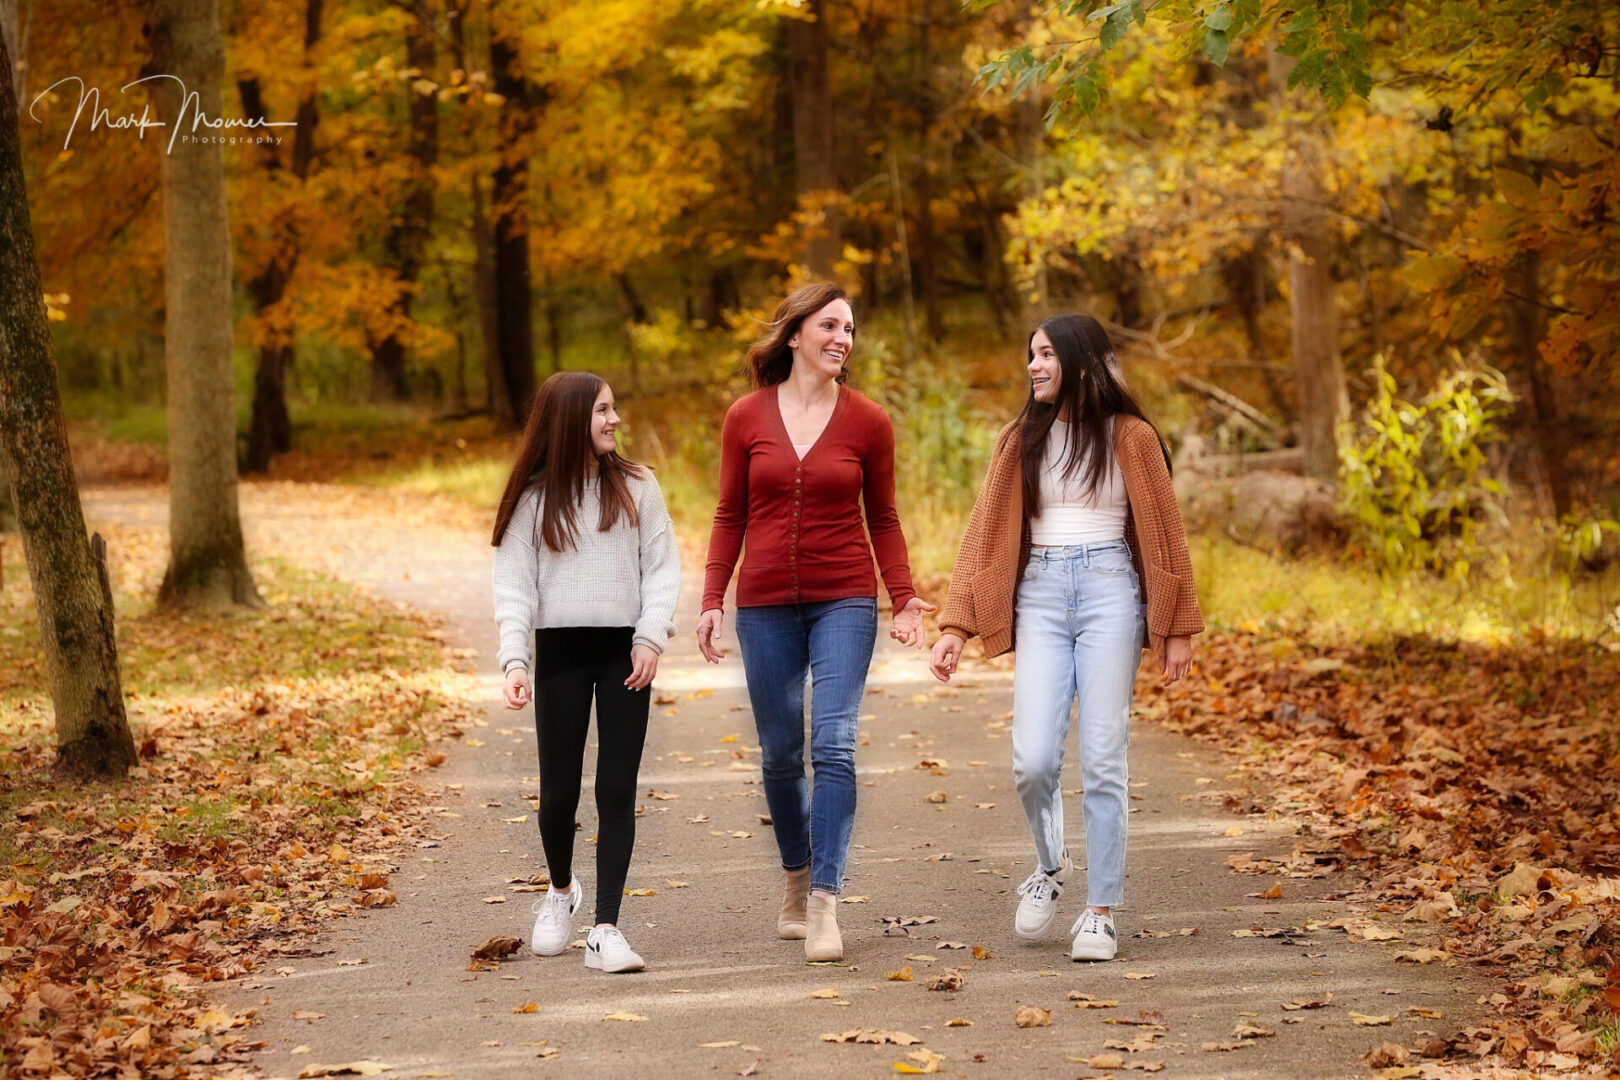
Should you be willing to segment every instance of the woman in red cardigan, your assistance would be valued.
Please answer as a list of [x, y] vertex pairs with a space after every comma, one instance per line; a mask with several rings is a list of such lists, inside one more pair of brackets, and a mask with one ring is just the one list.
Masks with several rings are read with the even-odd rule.
[[[748, 362], [757, 389], [731, 406], [723, 427], [720, 487], [708, 554], [697, 646], [709, 662], [718, 664], [723, 598], [747, 534], [747, 553], [737, 577], [737, 632], [763, 758], [764, 787], [787, 881], [777, 928], [781, 939], [804, 939], [807, 960], [841, 959], [842, 944], [835, 917], [857, 800], [854, 760], [859, 707], [876, 637], [876, 585], [873, 552], [893, 607], [892, 636], [908, 646], [923, 647], [922, 614], [935, 609], [913, 592], [905, 541], [895, 507], [892, 424], [881, 406], [843, 385], [854, 334], [853, 312], [841, 288], [819, 283], [798, 288], [779, 305], [766, 336], [749, 349]], [[804, 771], [804, 690], [807, 674], [812, 684], [810, 744], [815, 780], [813, 798]]]

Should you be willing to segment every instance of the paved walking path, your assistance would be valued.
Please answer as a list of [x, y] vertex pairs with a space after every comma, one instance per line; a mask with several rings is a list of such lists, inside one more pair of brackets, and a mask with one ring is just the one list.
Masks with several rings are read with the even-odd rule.
[[[529, 795], [538, 789], [532, 712], [508, 713], [499, 700], [487, 537], [428, 524], [377, 530], [302, 506], [296, 484], [244, 485], [243, 516], [250, 548], [323, 552], [311, 561], [382, 596], [446, 615], [452, 642], [477, 650], [489, 725], [423, 782], [444, 785], [438, 842], [392, 872], [399, 905], [333, 921], [289, 976], [263, 975], [217, 991], [228, 1007], [258, 1006], [265, 1073], [292, 1078], [310, 1064], [376, 1059], [402, 1077], [705, 1076], [883, 1076], [925, 1046], [949, 1076], [1097, 1075], [1110, 1052], [1128, 1064], [1162, 1062], [1165, 1077], [1355, 1077], [1371, 1075], [1358, 1056], [1380, 1041], [1414, 1043], [1420, 1030], [1451, 1030], [1475, 1015], [1482, 983], [1458, 968], [1393, 963], [1400, 942], [1372, 944], [1318, 924], [1376, 915], [1364, 906], [1325, 898], [1353, 887], [1342, 873], [1319, 880], [1237, 874], [1223, 864], [1237, 852], [1286, 857], [1297, 844], [1291, 827], [1220, 810], [1230, 768], [1209, 750], [1139, 720], [1131, 749], [1133, 808], [1127, 906], [1119, 911], [1120, 959], [1103, 966], [1070, 963], [1066, 936], [1031, 944], [1013, 935], [1014, 889], [1032, 869], [1031, 845], [1010, 778], [1010, 672], [969, 666], [943, 691], [926, 673], [922, 658], [880, 634], [861, 725], [859, 806], [841, 921], [848, 956], [841, 966], [806, 966], [800, 944], [774, 938], [780, 876], [759, 779], [757, 746], [729, 618], [724, 664], [704, 666], [692, 641], [699, 567], [688, 566], [677, 637], [664, 657], [654, 692], [674, 703], [655, 706], [641, 777], [644, 810], [628, 887], [656, 895], [626, 897], [621, 924], [650, 967], [640, 975], [608, 976], [585, 970], [579, 948], [555, 958], [520, 957], [489, 973], [467, 971], [471, 949], [494, 933], [528, 936], [530, 894], [509, 893], [509, 880], [545, 870]], [[87, 491], [88, 519], [162, 526], [167, 504], [160, 488]], [[587, 890], [576, 928], [588, 928], [595, 818], [587, 780], [576, 872]], [[919, 1045], [829, 1043], [820, 1036], [860, 1029], [909, 1033]], [[1051, 1010], [1050, 1027], [1018, 1028], [1013, 1017], [1025, 1005]], [[960, 991], [929, 991], [929, 978], [953, 966], [964, 978]], [[1060, 933], [1081, 910], [1082, 886], [1061, 900]], [[1328, 1008], [1283, 1012], [1281, 1003], [1332, 993]], [[1119, 1002], [1110, 1009], [1075, 1008], [1070, 991]], [[1083, 853], [1077, 796], [1070, 810], [1070, 846]], [[1350, 1012], [1394, 1017], [1390, 1027], [1355, 1026]], [[1072, 735], [1065, 791], [1079, 786]], [[1234, 936], [1257, 927], [1296, 932], [1282, 936]], [[1239, 1039], [1243, 1023], [1276, 1033]], [[1155, 1013], [1163, 1028], [1125, 1024]], [[918, 917], [904, 937], [885, 927]], [[911, 982], [884, 978], [909, 965]], [[1257, 897], [1280, 882], [1280, 899]], [[1443, 1020], [1407, 1013], [1442, 1010]]]

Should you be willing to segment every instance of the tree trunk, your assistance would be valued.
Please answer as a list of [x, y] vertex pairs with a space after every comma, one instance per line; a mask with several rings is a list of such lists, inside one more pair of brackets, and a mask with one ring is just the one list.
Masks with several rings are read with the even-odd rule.
[[497, 430], [505, 432], [518, 429], [517, 413], [504, 368], [501, 362], [498, 310], [496, 295], [494, 261], [494, 233], [485, 210], [483, 188], [478, 175], [472, 176], [472, 227], [475, 251], [475, 294], [484, 363], [487, 405]]
[[235, 416], [232, 373], [232, 269], [222, 143], [205, 141], [207, 128], [191, 133], [193, 116], [223, 117], [224, 46], [218, 0], [159, 0], [151, 28], [155, 70], [165, 75], [148, 84], [174, 143], [162, 157], [166, 255], [166, 356], [169, 430], [170, 558], [158, 599], [162, 606], [263, 605], [247, 567], [239, 515]]
[[706, 324], [713, 329], [725, 325], [725, 312], [741, 308], [740, 295], [735, 276], [730, 265], [720, 265], [712, 268], [710, 272], [705, 317]]
[[915, 178], [917, 234], [915, 269], [924, 310], [925, 333], [931, 342], [938, 343], [944, 336], [943, 318], [939, 294], [938, 239], [933, 214], [934, 183], [931, 169], [936, 157], [933, 133], [937, 112], [932, 76], [935, 67], [930, 34], [933, 17], [931, 0], [923, 0], [917, 27], [918, 70], [922, 79], [918, 92], [918, 135], [921, 147]]
[[19, 0], [0, 0], [0, 35], [11, 58], [9, 71], [14, 87], [14, 99], [19, 112], [27, 105], [28, 41], [34, 5], [33, 0], [27, 0], [27, 11], [25, 15], [19, 9]]
[[[292, 449], [292, 428], [286, 400], [286, 376], [295, 360], [295, 348], [286, 318], [273, 316], [274, 309], [281, 303], [300, 254], [303, 192], [313, 158], [313, 135], [319, 118], [313, 87], [299, 103], [292, 145], [292, 172], [300, 197], [273, 225], [281, 239], [279, 247], [263, 270], [249, 283], [246, 290], [261, 321], [272, 315], [274, 319], [259, 349], [244, 469], [249, 474], [268, 472], [272, 457]], [[311, 53], [319, 39], [324, 0], [308, 0], [305, 15], [304, 63], [311, 64]], [[250, 118], [266, 116], [256, 77], [238, 81], [246, 117]], [[262, 146], [264, 167], [274, 178], [283, 170], [280, 148], [271, 143]]]
[[493, 279], [500, 366], [511, 399], [517, 424], [525, 423], [536, 389], [529, 245], [528, 170], [529, 137], [533, 124], [531, 109], [538, 105], [539, 94], [524, 74], [516, 43], [498, 28], [493, 34], [490, 48], [495, 90], [505, 98], [498, 120], [497, 154], [499, 162], [494, 172], [492, 196], [494, 216]]
[[0, 472], [9, 477], [33, 590], [54, 707], [59, 767], [88, 775], [120, 776], [137, 760], [121, 693], [112, 601], [86, 531], [71, 460], [26, 193], [10, 53], [0, 41]]
[[[1241, 313], [1252, 359], [1264, 364], [1270, 357], [1259, 320], [1265, 303], [1266, 288], [1264, 275], [1265, 259], [1259, 247], [1255, 246], [1221, 263], [1222, 276]], [[1270, 366], [1259, 369], [1272, 406], [1287, 424], [1294, 423], [1294, 407], [1284, 392], [1276, 373]]]
[[[486, 207], [486, 197], [481, 176], [475, 171], [469, 178], [471, 202], [471, 230], [474, 249], [472, 292], [477, 318], [485, 383], [485, 400], [486, 408], [498, 431], [507, 432], [517, 429], [516, 415], [499, 356], [499, 335], [495, 291], [493, 232]], [[447, 10], [449, 18], [456, 68], [465, 71], [470, 68], [467, 45], [466, 18], [472, 0], [452, 0]]]
[[[818, 194], [830, 196], [836, 189], [834, 113], [828, 67], [829, 37], [826, 14], [829, 0], [804, 0], [801, 17], [787, 17], [788, 75], [792, 102], [795, 191], [802, 203]], [[841, 223], [837, 212], [829, 206], [822, 222], [812, 226], [804, 256], [811, 273], [821, 278], [829, 277], [840, 252]]]
[[[1322, 208], [1326, 198], [1319, 179], [1320, 164], [1315, 132], [1295, 124], [1289, 132], [1289, 147], [1281, 178], [1282, 230], [1289, 247], [1291, 345], [1298, 397], [1298, 423], [1307, 477], [1334, 483], [1337, 475], [1337, 427], [1349, 411], [1347, 387], [1338, 342], [1335, 282], [1332, 269], [1334, 242], [1330, 220]], [[1270, 77], [1279, 101], [1286, 99], [1284, 88], [1294, 60], [1273, 52], [1270, 58]]]
[[[1045, 184], [1045, 158], [1044, 151], [1046, 135], [1043, 104], [1038, 85], [1016, 101], [1015, 124], [1018, 158], [1025, 170], [1024, 197], [1030, 200], [1042, 198]], [[1032, 317], [1053, 309], [1049, 298], [1050, 280], [1048, 261], [1044, 255], [1039, 255], [1024, 299], [1028, 310], [1025, 315]]]
[[627, 273], [621, 272], [615, 275], [615, 281], [618, 286], [629, 311], [631, 322], [638, 325], [648, 325], [651, 321], [647, 307], [634, 286], [633, 282]]
[[[435, 189], [432, 172], [437, 160], [438, 140], [437, 96], [433, 91], [418, 91], [414, 79], [407, 79], [409, 123], [408, 152], [412, 173], [383, 245], [399, 288], [387, 311], [388, 332], [371, 342], [373, 396], [381, 400], [408, 401], [410, 393], [406, 373], [406, 347], [399, 328], [407, 324], [433, 218]], [[433, 13], [429, 0], [414, 0], [412, 19], [407, 28], [407, 65], [429, 79], [435, 63]]]
[[1508, 300], [1504, 314], [1514, 353], [1518, 354], [1527, 374], [1537, 448], [1556, 515], [1560, 519], [1572, 509], [1572, 499], [1567, 465], [1568, 447], [1567, 434], [1548, 367], [1540, 355], [1539, 346], [1545, 335], [1545, 311], [1541, 304], [1539, 252], [1526, 251], [1509, 268], [1508, 285], [1518, 295]]

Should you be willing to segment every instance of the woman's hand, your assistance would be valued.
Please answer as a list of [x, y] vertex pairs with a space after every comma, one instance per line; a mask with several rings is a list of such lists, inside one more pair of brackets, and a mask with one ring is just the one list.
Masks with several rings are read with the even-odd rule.
[[1192, 660], [1192, 637], [1183, 635], [1164, 638], [1156, 654], [1161, 670], [1162, 681], [1160, 685], [1166, 687], [1184, 678], [1189, 672]]
[[723, 657], [718, 647], [722, 632], [723, 612], [720, 608], [706, 610], [701, 614], [696, 633], [699, 651], [709, 663], [719, 663]]
[[505, 706], [510, 710], [518, 710], [528, 704], [532, 696], [528, 671], [521, 663], [511, 667], [506, 673], [504, 687]]
[[632, 672], [623, 685], [632, 690], [640, 690], [649, 686], [655, 677], [659, 659], [659, 652], [646, 644], [636, 643], [631, 649]]
[[930, 662], [930, 668], [935, 677], [942, 682], [948, 682], [958, 664], [965, 641], [959, 635], [947, 632], [942, 634], [933, 647]]
[[933, 612], [937, 608], [914, 595], [903, 608], [893, 614], [893, 627], [889, 635], [906, 646], [921, 648], [925, 645], [925, 636], [923, 628], [923, 615], [928, 612]]

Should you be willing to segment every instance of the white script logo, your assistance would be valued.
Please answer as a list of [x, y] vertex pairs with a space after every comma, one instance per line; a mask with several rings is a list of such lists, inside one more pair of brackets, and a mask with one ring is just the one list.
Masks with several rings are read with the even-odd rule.
[[[158, 74], [136, 80], [120, 88], [120, 94], [139, 84], [170, 78], [180, 86], [181, 103], [167, 149], [171, 154], [177, 139], [190, 143], [216, 142], [281, 143], [281, 136], [265, 132], [237, 135], [225, 134], [232, 129], [246, 129], [251, 133], [269, 127], [296, 126], [296, 121], [274, 122], [262, 118], [211, 118], [201, 110], [199, 93], [186, 90], [184, 82], [174, 75]], [[34, 112], [40, 100], [65, 83], [77, 83], [79, 90], [79, 101], [62, 147], [67, 150], [80, 119], [89, 110], [91, 132], [100, 127], [118, 129], [135, 129], [143, 141], [147, 128], [167, 126], [166, 122], [151, 118], [151, 105], [143, 105], [140, 112], [114, 116], [110, 109], [101, 107], [99, 87], [86, 87], [81, 77], [69, 76], [54, 83], [39, 94], [30, 105], [30, 117], [39, 122], [45, 122]]]

